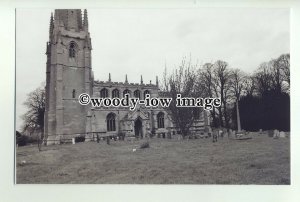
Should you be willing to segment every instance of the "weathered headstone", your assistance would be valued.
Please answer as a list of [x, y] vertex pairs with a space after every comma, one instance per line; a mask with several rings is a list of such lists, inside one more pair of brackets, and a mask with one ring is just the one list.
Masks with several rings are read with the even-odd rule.
[[213, 133], [213, 142], [217, 142], [218, 140], [219, 131], [218, 130], [214, 130]]
[[262, 129], [259, 129], [259, 134], [262, 134]]
[[273, 133], [273, 138], [275, 139], [279, 138], [279, 132], [276, 128]]
[[286, 136], [285, 132], [283, 131], [282, 130], [279, 134], [280, 139], [281, 138], [285, 138]]
[[61, 144], [61, 136], [59, 135], [55, 137], [55, 144]]
[[72, 144], [75, 144], [75, 138], [72, 138]]
[[223, 132], [223, 136], [226, 138], [227, 137], [228, 139], [228, 132], [226, 130]]
[[267, 133], [268, 133], [268, 137], [273, 137], [274, 135], [274, 131], [272, 130], [268, 130]]
[[169, 139], [173, 138], [171, 136], [171, 132], [169, 130], [167, 133], [167, 138]]
[[230, 138], [233, 134], [231, 133], [233, 133], [231, 128], [230, 130], [229, 128], [228, 134], [228, 138]]

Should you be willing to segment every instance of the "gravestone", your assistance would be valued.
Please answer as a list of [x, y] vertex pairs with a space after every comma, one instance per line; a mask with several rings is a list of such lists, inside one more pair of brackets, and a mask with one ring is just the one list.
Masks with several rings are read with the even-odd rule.
[[72, 144], [75, 144], [75, 138], [72, 138]]
[[262, 134], [262, 129], [259, 129], [259, 134]]
[[173, 138], [171, 136], [171, 132], [169, 130], [167, 133], [167, 138], [169, 139]]
[[286, 136], [285, 132], [283, 131], [282, 130], [279, 134], [280, 139], [281, 138], [285, 138]]
[[61, 136], [59, 135], [55, 137], [55, 144], [61, 144]]
[[213, 133], [213, 142], [217, 142], [218, 140], [219, 131], [218, 130], [214, 130]]
[[273, 138], [275, 139], [279, 138], [279, 132], [276, 128], [273, 133]]
[[223, 136], [228, 138], [228, 132], [226, 130], [223, 132]]
[[232, 129], [229, 129], [228, 136], [229, 139], [233, 134], [233, 133]]
[[268, 130], [267, 133], [268, 133], [268, 137], [273, 137], [274, 135], [274, 131], [272, 130]]

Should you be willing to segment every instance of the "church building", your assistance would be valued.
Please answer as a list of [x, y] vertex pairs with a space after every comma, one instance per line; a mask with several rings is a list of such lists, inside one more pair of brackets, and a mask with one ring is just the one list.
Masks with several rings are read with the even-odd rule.
[[[46, 50], [47, 59], [46, 70], [46, 105], [44, 122], [44, 139], [47, 145], [52, 144], [58, 144], [65, 140], [80, 136], [84, 136], [86, 141], [93, 141], [97, 137], [133, 137], [140, 138], [152, 136], [161, 137], [177, 134], [177, 129], [167, 109], [159, 107], [155, 108], [147, 108], [141, 105], [130, 111], [128, 107], [100, 107], [94, 108], [91, 104], [87, 105], [81, 105], [78, 101], [78, 96], [82, 93], [87, 93], [92, 97], [101, 97], [122, 98], [125, 94], [142, 99], [148, 94], [152, 97], [159, 97], [160, 91], [157, 76], [155, 84], [145, 84], [141, 75], [140, 83], [129, 83], [126, 74], [124, 82], [118, 82], [112, 81], [110, 73], [107, 81], [98, 81], [94, 79], [91, 63], [91, 57], [92, 45], [89, 31], [89, 27], [87, 11], [85, 9], [82, 17], [81, 9], [56, 9], [50, 20], [49, 39]], [[204, 131], [204, 127], [209, 127], [209, 118], [204, 110], [199, 115], [193, 126], [195, 131]], [[95, 67], [98, 68], [106, 68], [104, 67]]]

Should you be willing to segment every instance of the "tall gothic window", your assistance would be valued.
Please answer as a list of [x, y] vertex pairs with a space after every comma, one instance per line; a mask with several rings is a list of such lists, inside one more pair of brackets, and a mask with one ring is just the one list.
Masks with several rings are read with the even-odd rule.
[[116, 131], [116, 126], [115, 119], [116, 115], [113, 113], [109, 113], [106, 118], [107, 126], [107, 131]]
[[72, 98], [75, 98], [76, 94], [75, 88], [74, 90], [73, 88], [72, 94]]
[[141, 99], [140, 98], [140, 91], [139, 90], [135, 90], [134, 93], [134, 97]]
[[130, 90], [127, 89], [123, 91], [123, 97], [125, 97], [125, 94], [129, 94], [130, 97], [131, 95], [131, 94]]
[[100, 92], [100, 97], [103, 98], [104, 98], [108, 97], [108, 90], [105, 88], [103, 88]]
[[164, 113], [163, 112], [159, 112], [157, 116], [157, 120], [158, 128], [164, 128]]
[[74, 58], [76, 54], [76, 43], [72, 41], [70, 44], [69, 49], [69, 56], [70, 58]]
[[145, 90], [144, 93], [144, 99], [145, 99], [147, 94], [151, 95], [150, 94], [150, 91], [149, 90]]
[[112, 98], [119, 98], [119, 90], [118, 89], [114, 89], [112, 92]]

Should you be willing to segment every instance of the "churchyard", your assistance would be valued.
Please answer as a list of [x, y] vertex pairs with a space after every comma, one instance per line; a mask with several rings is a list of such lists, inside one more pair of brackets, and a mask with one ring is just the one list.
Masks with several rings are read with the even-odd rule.
[[150, 148], [139, 149], [140, 145], [147, 140], [117, 141], [111, 141], [109, 146], [105, 141], [95, 142], [87, 142], [47, 146], [43, 146], [40, 153], [36, 145], [32, 145], [16, 148], [16, 184], [39, 183], [43, 184], [54, 183], [115, 184], [268, 184], [290, 184], [290, 137], [274, 138], [266, 133], [251, 133], [251, 139], [239, 140], [225, 138], [220, 138], [214, 144], [210, 138], [180, 140], [175, 136], [171, 139], [154, 138], [149, 140]]

